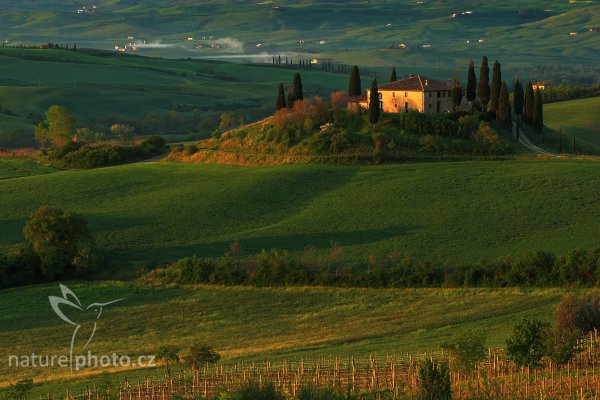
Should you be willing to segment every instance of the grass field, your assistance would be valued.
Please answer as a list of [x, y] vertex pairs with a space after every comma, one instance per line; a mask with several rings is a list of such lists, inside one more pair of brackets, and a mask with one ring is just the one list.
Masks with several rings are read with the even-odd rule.
[[570, 151], [572, 137], [575, 136], [580, 145], [588, 146], [596, 152], [600, 152], [600, 97], [582, 99], [548, 104], [544, 107], [545, 117], [545, 125], [552, 130], [555, 136], [561, 129], [565, 139], [565, 149]]
[[309, 246], [326, 255], [333, 240], [343, 248], [342, 261], [364, 264], [370, 256], [408, 255], [433, 261], [447, 260], [451, 263], [472, 263], [483, 257], [490, 258], [506, 255], [519, 256], [535, 250], [545, 250], [563, 254], [573, 249], [597, 247], [600, 226], [591, 222], [600, 219], [598, 203], [600, 183], [596, 162], [559, 160], [427, 163], [370, 167], [295, 165], [271, 167], [242, 167], [164, 163], [148, 163], [85, 171], [68, 171], [0, 181], [2, 200], [0, 245], [6, 246], [22, 239], [22, 228], [29, 215], [41, 205], [51, 205], [83, 214], [102, 249], [122, 272], [131, 270], [124, 267], [133, 263], [167, 261], [195, 254], [205, 257], [222, 255], [232, 241], [239, 240], [244, 254], [253, 254], [263, 248], [282, 247], [299, 256]]
[[55, 169], [43, 166], [27, 159], [0, 159], [0, 180], [34, 175], [50, 173], [56, 171]]
[[[212, 287], [178, 288], [145, 287], [121, 283], [67, 284], [85, 304], [125, 298], [122, 302], [106, 307], [94, 339], [89, 348], [94, 354], [154, 354], [160, 345], [171, 344], [184, 349], [197, 342], [208, 343], [220, 352], [226, 362], [247, 360], [308, 357], [383, 354], [405, 352], [437, 351], [440, 345], [466, 329], [482, 330], [486, 335], [488, 345], [500, 345], [509, 333], [515, 319], [527, 316], [550, 320], [554, 306], [562, 295], [562, 290], [475, 289], [391, 290], [311, 288], [263, 289], [235, 287], [226, 288]], [[39, 285], [30, 287], [0, 291], [0, 347], [3, 353], [0, 368], [0, 384], [28, 377], [35, 378], [37, 382], [48, 379], [81, 379], [86, 373], [73, 375], [62, 369], [9, 369], [5, 360], [8, 354], [68, 354], [72, 327], [59, 319], [52, 311], [47, 299], [49, 295], [60, 295], [59, 285]], [[78, 316], [84, 327], [93, 320], [93, 316]], [[55, 390], [65, 385], [53, 383], [39, 390]], [[128, 373], [130, 379], [136, 376]]]

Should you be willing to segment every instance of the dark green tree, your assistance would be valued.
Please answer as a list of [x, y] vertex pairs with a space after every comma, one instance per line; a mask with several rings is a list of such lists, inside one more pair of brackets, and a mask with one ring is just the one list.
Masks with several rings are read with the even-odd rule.
[[349, 83], [348, 95], [351, 97], [356, 97], [360, 96], [362, 91], [361, 84], [360, 72], [357, 66], [356, 65], [352, 67]]
[[572, 139], [572, 154], [576, 154], [576, 139], [575, 134]]
[[465, 331], [453, 340], [442, 345], [442, 347], [450, 356], [453, 364], [461, 373], [469, 374], [477, 368], [477, 364], [485, 359], [486, 353], [485, 342], [486, 338], [484, 332], [472, 331]]
[[525, 124], [531, 126], [533, 118], [534, 100], [534, 92], [532, 83], [529, 81], [526, 86], [525, 90], [524, 99], [524, 108], [523, 115]]
[[499, 101], [502, 83], [501, 72], [501, 67], [499, 62], [495, 61], [493, 68], [493, 72], [491, 85], [491, 89], [490, 108], [493, 113], [497, 113], [499, 105]]
[[379, 121], [381, 112], [380, 106], [379, 95], [377, 80], [376, 79], [371, 83], [369, 102], [369, 120], [372, 125], [374, 125]]
[[281, 109], [286, 108], [286, 104], [285, 93], [283, 83], [280, 83], [278, 90], [276, 102], [276, 111]]
[[46, 206], [40, 208], [34, 213], [26, 224], [24, 230], [24, 236], [40, 259], [41, 263], [41, 273], [47, 277], [52, 278], [60, 276], [72, 269], [89, 270], [96, 266], [96, 251], [95, 242], [89, 230], [85, 221], [80, 215], [60, 210], [56, 208]]
[[394, 66], [392, 69], [392, 70], [390, 78], [390, 82], [394, 82], [398, 80], [397, 77], [396, 71]]
[[453, 111], [457, 111], [455, 110], [460, 107], [462, 101], [463, 95], [463, 91], [460, 79], [460, 75], [458, 71], [456, 71], [452, 89], [451, 92], [451, 96], [453, 107]]
[[301, 76], [297, 71], [294, 76], [292, 87], [288, 90], [288, 94], [287, 107], [289, 108], [293, 108], [295, 102], [298, 101], [303, 100], [303, 90]]
[[482, 108], [482, 112], [486, 112], [490, 97], [489, 74], [488, 58], [484, 56], [480, 68], [480, 75], [478, 87], [477, 94], [480, 100]]
[[538, 88], [535, 93], [532, 120], [532, 126], [534, 130], [538, 135], [542, 135], [544, 126], [543, 117], [543, 102], [541, 92]]
[[190, 348], [187, 355], [186, 359], [187, 363], [191, 365], [194, 369], [199, 369], [210, 363], [214, 363], [218, 362], [221, 358], [220, 354], [211, 348], [206, 345], [195, 345]]
[[518, 130], [521, 125], [521, 119], [523, 114], [524, 106], [524, 95], [523, 88], [520, 81], [517, 76], [514, 87], [513, 100], [513, 109], [517, 119], [517, 137], [520, 135]]
[[178, 348], [172, 346], [164, 345], [159, 348], [159, 349], [155, 356], [156, 360], [161, 361], [165, 361], [167, 374], [171, 375], [170, 374], [170, 367], [171, 363], [180, 363], [180, 358], [178, 354]]
[[514, 325], [512, 334], [506, 341], [506, 347], [507, 357], [518, 365], [522, 366], [539, 367], [546, 352], [545, 345], [545, 338], [546, 332], [550, 327], [550, 325], [537, 320], [523, 319]]
[[509, 131], [512, 127], [512, 121], [510, 100], [506, 82], [503, 81], [500, 88], [500, 96], [498, 100], [497, 119], [498, 124], [505, 129]]
[[469, 64], [468, 72], [467, 93], [467, 99], [470, 105], [472, 112], [473, 104], [476, 99], [477, 95], [477, 81], [474, 69], [474, 62], [471, 60]]
[[445, 362], [437, 361], [433, 361], [430, 359], [426, 359], [419, 367], [418, 371], [419, 381], [419, 399], [424, 400], [451, 400], [452, 396], [450, 373], [448, 366]]

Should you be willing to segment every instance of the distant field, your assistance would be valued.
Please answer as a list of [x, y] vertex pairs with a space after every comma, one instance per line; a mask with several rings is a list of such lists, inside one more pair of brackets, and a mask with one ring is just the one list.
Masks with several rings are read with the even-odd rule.
[[[146, 128], [157, 129], [159, 134], [193, 133], [207, 137], [217, 126], [207, 127], [200, 123], [212, 115], [218, 126], [218, 115], [227, 111], [235, 114], [237, 123], [240, 117], [247, 121], [263, 117], [273, 112], [276, 90], [280, 82], [290, 86], [295, 70], [281, 68], [261, 67], [196, 60], [172, 60], [142, 57], [118, 56], [98, 56], [69, 51], [51, 50], [32, 50], [0, 48], [0, 105], [17, 114], [18, 118], [0, 115], [0, 147], [19, 147], [24, 142], [33, 140], [33, 123], [25, 118], [31, 113], [41, 117], [50, 106], [56, 104], [68, 107], [78, 119], [78, 126], [99, 127], [122, 121], [139, 126], [144, 125], [144, 117], [170, 117], [170, 126], [161, 130], [153, 119], [146, 120]], [[305, 96], [327, 96], [334, 91], [347, 88], [348, 75], [306, 71], [302, 73]], [[197, 114], [194, 123], [188, 123], [194, 109]], [[23, 136], [22, 140], [14, 140], [15, 135]]]
[[[3, 12], [0, 16], [0, 37], [12, 43], [44, 43], [50, 41], [107, 49], [133, 42], [151, 44], [141, 54], [171, 57], [224, 57], [236, 61], [269, 61], [271, 54], [287, 54], [295, 58], [316, 56], [367, 66], [397, 66], [402, 73], [437, 73], [440, 78], [451, 77], [457, 65], [463, 69], [471, 58], [478, 60], [485, 54], [502, 62], [507, 76], [541, 80], [576, 79], [590, 83], [597, 79], [599, 56], [600, 34], [588, 31], [590, 27], [600, 25], [600, 5], [597, 0], [551, 2], [540, 0], [489, 2], [458, 0], [451, 2], [418, 2], [411, 0], [394, 0], [382, 2], [350, 2], [311, 0], [299, 2], [243, 2], [235, 5], [218, 0], [206, 0], [193, 2], [108, 0], [99, 0], [93, 3], [99, 7], [94, 13], [75, 14], [75, 8], [83, 5], [54, 0], [36, 1], [36, 7], [31, 7], [28, 2], [1, 0]], [[397, 47], [402, 43], [410, 46], [405, 51]], [[569, 36], [569, 32], [577, 32], [578, 36]]]
[[600, 97], [590, 98], [548, 104], [544, 107], [545, 117], [545, 124], [556, 133], [561, 129], [565, 139], [565, 147], [570, 149], [572, 137], [575, 136], [577, 141], [584, 145], [592, 147], [596, 152], [600, 152]]
[[599, 220], [600, 177], [597, 162], [559, 160], [521, 161], [500, 161], [410, 164], [369, 167], [302, 165], [267, 167], [242, 167], [164, 163], [138, 164], [87, 171], [69, 171], [0, 181], [2, 195], [0, 245], [6, 246], [22, 239], [22, 228], [29, 215], [41, 205], [52, 205], [83, 214], [88, 221], [100, 247], [114, 263], [116, 270], [126, 274], [128, 264], [173, 260], [194, 254], [204, 257], [220, 256], [234, 240], [240, 240], [243, 254], [254, 254], [263, 248], [280, 247], [300, 256], [309, 246], [326, 255], [333, 241], [343, 248], [342, 260], [353, 263], [365, 263], [370, 256], [407, 255], [434, 261], [447, 260], [451, 263], [473, 263], [480, 259], [508, 255], [519, 256], [535, 250], [548, 250], [561, 255], [576, 248], [593, 248], [599, 246], [600, 226], [591, 222]]
[[[464, 330], [471, 329], [481, 330], [487, 335], [487, 345], [502, 345], [516, 318], [535, 317], [548, 321], [563, 291], [559, 290], [478, 289], [396, 290], [311, 288], [264, 289], [235, 287], [160, 288], [118, 283], [81, 284], [67, 283], [84, 304], [126, 298], [121, 302], [105, 308], [95, 336], [89, 348], [94, 354], [154, 354], [160, 345], [169, 344], [185, 349], [196, 343], [208, 343], [223, 354], [224, 361], [230, 361], [327, 356], [363, 356], [373, 352], [381, 355], [405, 352], [437, 351], [440, 345]], [[8, 369], [5, 360], [6, 354], [68, 354], [72, 327], [62, 321], [53, 313], [47, 299], [49, 295], [60, 295], [58, 284], [52, 284], [0, 291], [0, 343], [2, 362], [0, 366], [0, 385], [32, 376], [38, 382], [43, 379], [82, 379], [81, 373], [73, 375], [62, 369]], [[57, 395], [64, 394], [64, 385], [53, 384], [40, 389], [40, 394], [63, 387]], [[80, 315], [78, 320], [85, 328], [93, 317]], [[127, 377], [133, 381], [136, 375], [128, 372]], [[79, 389], [88, 382], [80, 382]]]

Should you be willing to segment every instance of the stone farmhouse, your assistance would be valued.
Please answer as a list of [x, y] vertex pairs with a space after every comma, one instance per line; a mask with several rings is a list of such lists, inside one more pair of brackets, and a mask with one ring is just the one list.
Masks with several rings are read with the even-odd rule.
[[[451, 92], [453, 85], [453, 81], [442, 81], [429, 78], [419, 75], [410, 75], [408, 78], [384, 84], [378, 87], [379, 95], [380, 108], [383, 112], [392, 113], [398, 113], [407, 112], [410, 110], [416, 110], [423, 113], [441, 113], [452, 112], [453, 108], [451, 96]], [[351, 99], [349, 106], [354, 107], [360, 106], [367, 109], [370, 96], [370, 88], [366, 93], [359, 97]], [[466, 99], [466, 88], [463, 87], [463, 98], [459, 109], [464, 110], [468, 110], [468, 102]]]

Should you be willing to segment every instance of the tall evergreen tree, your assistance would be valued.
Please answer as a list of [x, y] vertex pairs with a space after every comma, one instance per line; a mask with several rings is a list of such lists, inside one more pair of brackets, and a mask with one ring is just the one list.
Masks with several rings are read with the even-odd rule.
[[467, 93], [467, 99], [470, 104], [471, 110], [472, 111], [474, 101], [476, 100], [477, 92], [477, 81], [474, 69], [474, 62], [471, 60], [469, 64], [468, 72]]
[[371, 124], [375, 125], [379, 120], [381, 111], [380, 108], [379, 94], [377, 81], [376, 79], [371, 83], [369, 102], [369, 120]]
[[357, 66], [356, 65], [352, 67], [349, 83], [348, 95], [351, 97], [356, 97], [360, 96], [362, 91], [361, 84], [360, 72]]
[[508, 90], [506, 83], [503, 81], [500, 88], [500, 93], [498, 101], [498, 108], [496, 114], [496, 118], [499, 125], [505, 129], [511, 129], [512, 127], [511, 107], [510, 102]]
[[513, 108], [514, 112], [517, 117], [517, 125], [520, 126], [520, 118], [523, 114], [524, 108], [524, 94], [522, 84], [517, 76], [514, 86], [513, 101]]
[[288, 108], [293, 108], [295, 102], [303, 99], [303, 91], [301, 77], [299, 73], [295, 73], [292, 87], [288, 91], [288, 99], [287, 104]]
[[280, 83], [278, 90], [276, 104], [276, 110], [278, 110], [282, 109], [286, 107], [286, 103], [285, 94], [283, 83]]
[[487, 110], [487, 106], [490, 100], [489, 72], [488, 59], [486, 56], [484, 56], [480, 67], [480, 75], [478, 87], [477, 94], [480, 100], [482, 108], [482, 112], [485, 112]]
[[524, 113], [523, 111], [524, 118], [524, 122], [531, 127], [532, 123], [534, 104], [534, 95], [533, 86], [530, 80], [527, 84], [524, 97]]
[[540, 135], [543, 134], [544, 123], [543, 120], [543, 103], [540, 88], [535, 91], [534, 101], [532, 121], [532, 126], [535, 132]]
[[392, 69], [392, 70], [390, 78], [390, 82], [394, 82], [398, 80], [397, 77], [396, 71], [394, 66]]
[[451, 96], [453, 107], [453, 111], [457, 111], [456, 110], [460, 105], [462, 101], [463, 95], [463, 91], [460, 79], [460, 73], [456, 70], [455, 77], [455, 78], [453, 82], [453, 86], [451, 92]]
[[493, 68], [493, 72], [491, 86], [490, 110], [494, 113], [498, 112], [500, 92], [502, 84], [501, 71], [501, 67], [499, 62], [495, 61]]

